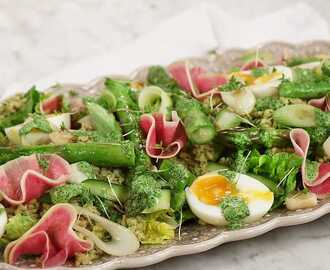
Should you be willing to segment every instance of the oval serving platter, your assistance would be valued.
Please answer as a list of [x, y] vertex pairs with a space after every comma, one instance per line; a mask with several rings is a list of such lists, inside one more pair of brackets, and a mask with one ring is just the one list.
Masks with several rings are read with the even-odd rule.
[[[283, 209], [268, 214], [262, 219], [255, 223], [245, 225], [242, 229], [233, 231], [206, 225], [190, 224], [182, 227], [180, 238], [176, 235], [176, 239], [164, 245], [143, 246], [134, 254], [128, 256], [120, 257], [106, 256], [92, 265], [87, 265], [79, 267], [74, 267], [70, 265], [52, 268], [54, 270], [84, 269], [87, 270], [108, 270], [124, 268], [134, 268], [141, 267], [157, 263], [173, 257], [203, 252], [218, 246], [224, 243], [252, 238], [263, 234], [279, 227], [290, 226], [311, 222], [329, 213], [330, 213], [330, 197], [319, 201], [318, 205], [313, 208], [304, 210], [290, 211]], [[257, 49], [259, 53], [268, 54], [273, 56], [274, 63], [283, 58], [298, 56], [321, 55], [330, 55], [330, 42], [324, 41], [314, 41], [297, 45], [280, 42], [272, 42], [265, 44]], [[237, 49], [233, 49], [222, 52], [211, 52], [206, 56], [202, 58], [196, 58], [184, 59], [193, 63], [205, 66], [211, 70], [216, 71], [223, 71], [230, 67], [240, 64], [244, 55], [257, 52], [255, 48], [250, 50]], [[102, 87], [105, 75], [92, 81], [84, 85], [70, 84], [62, 84], [60, 91], [66, 91], [74, 89], [82, 93], [90, 95], [99, 91]], [[113, 78], [124, 78], [136, 80], [144, 80], [147, 68], [143, 67], [138, 69], [129, 76], [109, 76]], [[7, 270], [16, 270], [29, 268], [38, 269], [32, 264], [26, 261], [18, 265], [14, 266], [3, 263], [0, 263], [0, 269]], [[58, 90], [58, 86], [54, 86], [51, 90]]]

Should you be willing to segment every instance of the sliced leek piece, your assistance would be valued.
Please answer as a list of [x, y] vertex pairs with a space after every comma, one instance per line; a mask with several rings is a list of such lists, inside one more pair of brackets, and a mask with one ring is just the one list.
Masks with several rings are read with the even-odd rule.
[[140, 244], [136, 236], [130, 230], [123, 226], [119, 224], [115, 223], [96, 214], [84, 208], [78, 206], [74, 206], [78, 214], [84, 216], [88, 219], [92, 219], [105, 229], [112, 237], [111, 241], [107, 242], [103, 241], [99, 238], [92, 232], [84, 228], [74, 224], [74, 229], [83, 234], [91, 240], [100, 249], [106, 253], [110, 255], [119, 256], [123, 256], [131, 254], [138, 250]]
[[155, 86], [149, 86], [142, 89], [139, 94], [138, 102], [139, 108], [143, 111], [148, 113], [157, 112], [167, 115], [171, 112], [172, 108], [172, 101], [169, 95], [163, 90], [159, 87]]

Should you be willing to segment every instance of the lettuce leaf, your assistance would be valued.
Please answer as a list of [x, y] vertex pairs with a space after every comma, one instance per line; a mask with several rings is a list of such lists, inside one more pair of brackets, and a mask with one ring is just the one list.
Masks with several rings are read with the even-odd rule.
[[133, 218], [134, 217], [127, 218], [126, 221], [127, 226], [137, 237], [142, 244], [163, 244], [170, 240], [174, 239], [175, 235], [175, 230], [176, 226], [175, 220], [165, 212], [161, 211], [155, 213], [137, 216]]
[[292, 153], [282, 152], [277, 153], [273, 154], [260, 154], [257, 150], [253, 150], [247, 161], [247, 170], [255, 174], [264, 176], [272, 180], [280, 186], [282, 186], [287, 193], [292, 192], [296, 187], [296, 177], [299, 171], [302, 164], [302, 158], [297, 155]]
[[21, 213], [18, 214], [10, 218], [5, 228], [5, 237], [11, 240], [15, 240], [22, 236], [25, 232], [29, 230], [32, 226], [36, 224], [38, 220], [34, 217], [26, 213], [25, 214]]

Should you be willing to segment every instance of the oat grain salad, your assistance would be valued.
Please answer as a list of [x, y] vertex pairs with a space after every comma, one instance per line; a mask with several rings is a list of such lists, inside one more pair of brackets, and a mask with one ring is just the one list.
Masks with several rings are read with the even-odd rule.
[[23, 94], [19, 94], [2, 101], [0, 108], [0, 188], [1, 197], [0, 220], [0, 246], [4, 261], [10, 264], [18, 264], [23, 260], [32, 260], [37, 267], [49, 267], [67, 264], [75, 266], [92, 264], [105, 256], [124, 256], [135, 253], [141, 245], [164, 245], [175, 239], [180, 242], [180, 228], [196, 223], [224, 226], [229, 230], [237, 230], [260, 219], [276, 209], [296, 210], [315, 207], [319, 200], [330, 195], [330, 60], [325, 56], [285, 58], [271, 65], [259, 53], [224, 72], [212, 72], [203, 66], [194, 66], [188, 61], [177, 62], [167, 67], [149, 66], [145, 81], [105, 79], [102, 89], [96, 96], [85, 96], [75, 89], [64, 92], [54, 87], [52, 91], [41, 91], [33, 87]]

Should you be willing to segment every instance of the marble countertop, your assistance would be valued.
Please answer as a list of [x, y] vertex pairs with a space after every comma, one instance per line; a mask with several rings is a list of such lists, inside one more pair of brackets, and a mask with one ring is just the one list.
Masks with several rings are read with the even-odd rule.
[[[182, 10], [200, 2], [196, 0], [138, 0], [134, 1], [128, 0], [111, 0], [107, 1], [97, 0], [50, 0], [46, 1], [32, 0], [19, 1], [15, 0], [0, 0], [0, 89], [17, 82], [29, 80], [37, 80], [85, 57], [89, 57], [96, 53], [104, 52], [123, 46], [140, 35], [149, 31], [157, 24]], [[327, 268], [323, 263], [329, 258], [330, 242], [330, 215], [312, 223], [295, 227], [278, 229], [258, 238], [223, 245], [210, 251], [200, 254], [171, 259], [157, 265], [144, 268], [146, 270], [159, 269], [192, 269], [263, 270], [266, 266], [268, 270], [296, 269], [323, 270]], [[243, 0], [208, 0], [207, 2], [219, 4], [230, 13], [247, 18], [257, 16], [285, 6], [290, 1], [282, 0], [273, 1]], [[305, 1], [315, 8], [330, 23], [330, 1], [324, 0]]]

